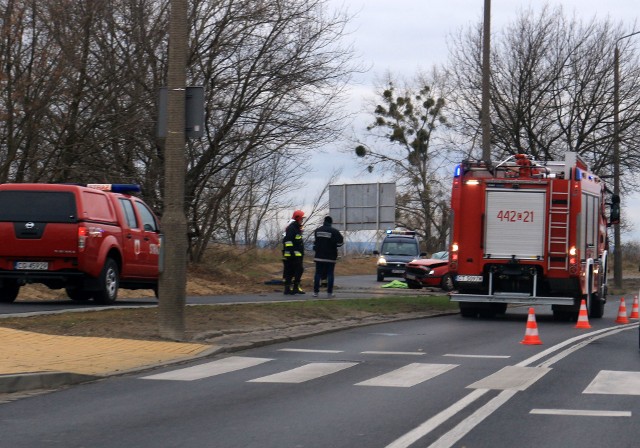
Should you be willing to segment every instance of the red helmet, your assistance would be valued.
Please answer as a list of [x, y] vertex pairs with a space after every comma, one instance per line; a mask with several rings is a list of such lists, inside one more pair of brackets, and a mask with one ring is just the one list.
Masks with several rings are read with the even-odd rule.
[[301, 222], [304, 217], [304, 212], [301, 210], [295, 210], [292, 216], [292, 220], [293, 219], [296, 221]]

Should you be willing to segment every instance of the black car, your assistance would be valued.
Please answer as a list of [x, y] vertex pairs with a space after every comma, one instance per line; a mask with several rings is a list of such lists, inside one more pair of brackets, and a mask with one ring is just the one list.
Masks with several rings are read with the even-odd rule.
[[386, 236], [381, 244], [380, 251], [374, 251], [373, 254], [378, 255], [377, 266], [377, 281], [384, 281], [384, 277], [403, 277], [406, 264], [416, 259], [423, 257], [427, 254], [420, 251], [419, 241], [417, 236], [414, 231], [388, 230]]

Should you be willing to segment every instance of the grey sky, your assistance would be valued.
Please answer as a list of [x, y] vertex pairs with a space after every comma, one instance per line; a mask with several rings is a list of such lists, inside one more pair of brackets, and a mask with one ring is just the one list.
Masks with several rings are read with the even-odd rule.
[[[369, 71], [356, 77], [349, 91], [349, 107], [360, 114], [354, 123], [354, 131], [359, 133], [370, 119], [366, 107], [366, 98], [373, 95], [374, 81], [381, 78], [387, 70], [395, 75], [409, 79], [420, 69], [427, 70], [434, 65], [446, 63], [448, 54], [447, 39], [452, 32], [478, 22], [482, 19], [484, 0], [448, 0], [444, 1], [414, 0], [328, 0], [333, 8], [346, 8], [354, 17], [348, 28], [350, 33], [347, 39], [352, 42], [363, 63], [372, 67]], [[567, 16], [574, 14], [585, 21], [610, 19], [622, 23], [631, 31], [640, 30], [637, 20], [640, 14], [637, 0], [565, 0], [561, 1], [525, 0], [492, 0], [492, 32], [496, 33], [506, 24], [512, 22], [521, 10], [530, 8], [538, 10], [547, 4], [551, 6], [561, 5]], [[311, 163], [314, 171], [304, 177], [308, 185], [299, 201], [309, 202], [326, 182], [331, 172], [340, 166], [344, 172], [338, 183], [375, 182], [383, 180], [378, 173], [371, 174], [363, 173], [354, 156], [338, 151], [350, 146], [346, 139], [332, 150], [315, 156]], [[627, 199], [625, 213], [633, 217], [633, 209], [639, 210], [633, 220], [636, 231], [627, 237], [640, 240], [640, 194]]]

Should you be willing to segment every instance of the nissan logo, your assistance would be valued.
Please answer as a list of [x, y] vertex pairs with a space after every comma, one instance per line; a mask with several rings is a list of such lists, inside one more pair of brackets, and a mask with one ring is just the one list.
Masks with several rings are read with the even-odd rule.
[[35, 226], [36, 225], [32, 222], [28, 222], [25, 224], [25, 228], [28, 229], [33, 229]]

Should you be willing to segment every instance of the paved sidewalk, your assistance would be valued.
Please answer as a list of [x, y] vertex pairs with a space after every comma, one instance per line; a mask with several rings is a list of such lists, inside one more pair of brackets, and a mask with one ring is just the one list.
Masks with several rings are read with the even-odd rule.
[[130, 371], [202, 356], [216, 350], [215, 346], [202, 344], [89, 337], [59, 336], [36, 333], [4, 328], [0, 328], [0, 341], [2, 341], [2, 357], [0, 361], [0, 393], [8, 393], [27, 390], [56, 387], [66, 384], [72, 384]]

